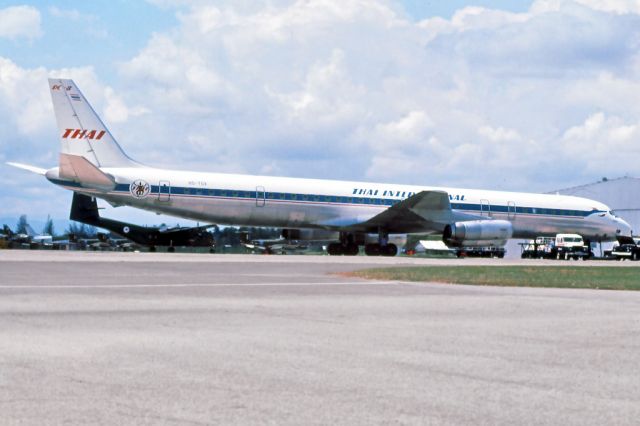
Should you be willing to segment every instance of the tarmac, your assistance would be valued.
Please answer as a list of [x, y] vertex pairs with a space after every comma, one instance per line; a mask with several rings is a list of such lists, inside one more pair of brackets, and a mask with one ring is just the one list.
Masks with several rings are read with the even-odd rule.
[[[487, 259], [432, 260], [407, 258], [177, 254], [0, 251], [0, 424], [35, 424], [363, 424], [564, 424], [574, 425], [637, 424], [640, 414], [640, 292], [592, 290], [483, 287], [439, 284], [367, 281], [343, 276], [338, 273], [375, 266], [403, 264], [523, 264], [531, 265], [568, 263]], [[640, 262], [570, 262], [574, 265], [640, 266]]]

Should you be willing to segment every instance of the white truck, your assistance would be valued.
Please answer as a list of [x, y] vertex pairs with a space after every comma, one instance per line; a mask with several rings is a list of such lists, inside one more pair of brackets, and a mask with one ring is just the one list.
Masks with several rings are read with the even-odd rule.
[[555, 240], [555, 248], [556, 259], [561, 260], [559, 259], [570, 260], [568, 259], [584, 260], [590, 257], [590, 248], [586, 246], [582, 237], [577, 234], [557, 234]]

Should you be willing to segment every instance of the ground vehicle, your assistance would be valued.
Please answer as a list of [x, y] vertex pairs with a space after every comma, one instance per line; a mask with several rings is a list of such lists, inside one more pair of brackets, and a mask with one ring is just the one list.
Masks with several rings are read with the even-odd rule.
[[582, 236], [575, 234], [557, 234], [555, 240], [555, 249], [556, 259], [562, 259], [566, 260], [573, 259], [586, 259], [590, 257], [590, 252], [589, 247], [585, 245]]
[[526, 243], [521, 244], [522, 248], [521, 258], [555, 259], [562, 260], [577, 259], [586, 259], [592, 256], [589, 248], [584, 242], [582, 236], [575, 234], [558, 234], [554, 237], [539, 237]]
[[635, 244], [621, 244], [614, 248], [612, 252], [612, 256], [618, 260], [630, 259], [635, 261], [640, 259], [640, 237], [634, 237], [633, 239]]
[[555, 237], [538, 237], [534, 240], [530, 240], [529, 242], [521, 244], [522, 250], [521, 258], [551, 259], [556, 257], [555, 244]]
[[467, 247], [455, 251], [457, 257], [493, 257], [502, 258], [506, 255], [506, 251], [504, 247], [490, 246], [485, 246], [481, 247]]

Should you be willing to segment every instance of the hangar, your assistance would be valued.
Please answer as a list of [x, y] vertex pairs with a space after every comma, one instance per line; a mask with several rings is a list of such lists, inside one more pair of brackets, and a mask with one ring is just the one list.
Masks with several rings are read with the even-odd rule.
[[634, 236], [640, 234], [640, 178], [630, 177], [625, 176], [613, 179], [604, 178], [600, 181], [579, 186], [562, 189], [552, 192], [561, 194], [576, 196], [593, 199], [601, 202], [609, 206], [616, 215], [622, 218], [632, 226]]

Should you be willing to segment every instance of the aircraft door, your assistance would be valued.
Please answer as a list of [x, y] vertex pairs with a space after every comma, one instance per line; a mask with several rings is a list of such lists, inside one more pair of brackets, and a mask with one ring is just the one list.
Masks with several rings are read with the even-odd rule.
[[159, 181], [159, 187], [158, 200], [166, 202], [170, 200], [171, 189], [169, 181], [168, 181], [163, 180]]
[[262, 186], [256, 186], [256, 206], [259, 207], [264, 207], [265, 205], [266, 195], [265, 188]]
[[507, 218], [508, 220], [512, 220], [515, 219], [516, 213], [516, 207], [515, 202], [511, 201], [510, 200], [507, 204]]
[[490, 217], [491, 215], [490, 204], [488, 200], [484, 199], [480, 200], [480, 206], [481, 210], [480, 212], [481, 216], [486, 216]]

